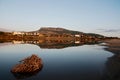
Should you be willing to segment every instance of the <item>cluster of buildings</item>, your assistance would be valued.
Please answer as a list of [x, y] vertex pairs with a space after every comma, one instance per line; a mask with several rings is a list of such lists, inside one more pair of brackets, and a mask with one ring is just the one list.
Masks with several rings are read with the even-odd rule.
[[63, 33], [64, 34], [57, 34], [51, 33], [53, 34], [45, 33], [47, 34], [43, 33], [45, 34], [38, 32], [12, 32], [12, 35], [16, 35], [20, 36], [18, 35], [24, 36], [22, 35], [27, 36], [42, 36], [51, 38], [54, 37], [61, 37], [62, 38], [69, 37], [73, 38], [73, 37], [77, 39], [91, 39], [100, 38], [102, 37], [97, 37], [83, 34], [75, 34], [75, 35]]
[[12, 35], [20, 35], [33, 36], [40, 36], [44, 35], [46, 37], [73, 37], [73, 35], [67, 34], [50, 34], [48, 33], [44, 34], [37, 32], [12, 32]]
[[23, 36], [36, 36], [43, 37], [44, 35], [38, 32], [12, 32], [12, 35]]
[[16, 35], [40, 35], [40, 33], [36, 32], [14, 32], [11, 34]]

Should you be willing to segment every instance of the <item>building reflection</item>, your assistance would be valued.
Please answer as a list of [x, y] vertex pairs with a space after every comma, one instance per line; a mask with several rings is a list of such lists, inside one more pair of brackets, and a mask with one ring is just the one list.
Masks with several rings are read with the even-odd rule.
[[74, 40], [70, 39], [72, 40], [62, 39], [45, 39], [47, 40], [42, 39], [40, 40], [31, 40], [33, 41], [29, 40], [25, 41], [26, 40], [22, 41], [18, 41], [14, 40], [11, 42], [14, 44], [33, 44], [37, 45], [41, 48], [43, 48], [46, 49], [44, 48], [51, 49], [60, 49], [68, 47], [76, 46], [80, 46], [84, 44], [94, 44], [98, 43], [98, 41], [90, 40]]

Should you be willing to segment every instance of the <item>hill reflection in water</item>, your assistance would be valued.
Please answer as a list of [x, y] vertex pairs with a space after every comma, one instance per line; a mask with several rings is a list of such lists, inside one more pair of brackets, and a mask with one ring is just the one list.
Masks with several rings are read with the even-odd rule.
[[99, 43], [97, 42], [99, 41], [88, 40], [90, 41], [86, 40], [77, 40], [79, 41], [71, 40], [64, 40], [60, 39], [60, 40], [55, 39], [52, 39], [48, 40], [43, 40], [29, 41], [31, 40], [27, 41], [14, 41], [16, 40], [10, 41], [14, 44], [33, 44], [37, 45], [41, 48], [48, 49], [60, 49], [68, 47], [76, 46], [80, 46], [86, 44], [90, 44], [88, 45], [93, 44]]

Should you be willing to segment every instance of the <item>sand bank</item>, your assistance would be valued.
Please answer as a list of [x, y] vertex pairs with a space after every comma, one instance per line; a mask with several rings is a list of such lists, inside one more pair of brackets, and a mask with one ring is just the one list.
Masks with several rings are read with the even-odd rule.
[[109, 51], [115, 54], [120, 54], [120, 39], [110, 39], [103, 41], [108, 44], [105, 45], [109, 47], [104, 49], [108, 51]]

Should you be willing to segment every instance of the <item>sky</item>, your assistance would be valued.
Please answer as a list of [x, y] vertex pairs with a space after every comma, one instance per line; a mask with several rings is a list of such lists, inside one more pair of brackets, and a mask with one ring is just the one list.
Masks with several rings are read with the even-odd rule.
[[101, 34], [107, 36], [120, 37], [120, 0], [0, 0], [0, 28], [3, 28], [18, 31], [31, 31], [40, 29], [42, 27], [57, 27], [69, 29], [88, 33], [94, 33]]

